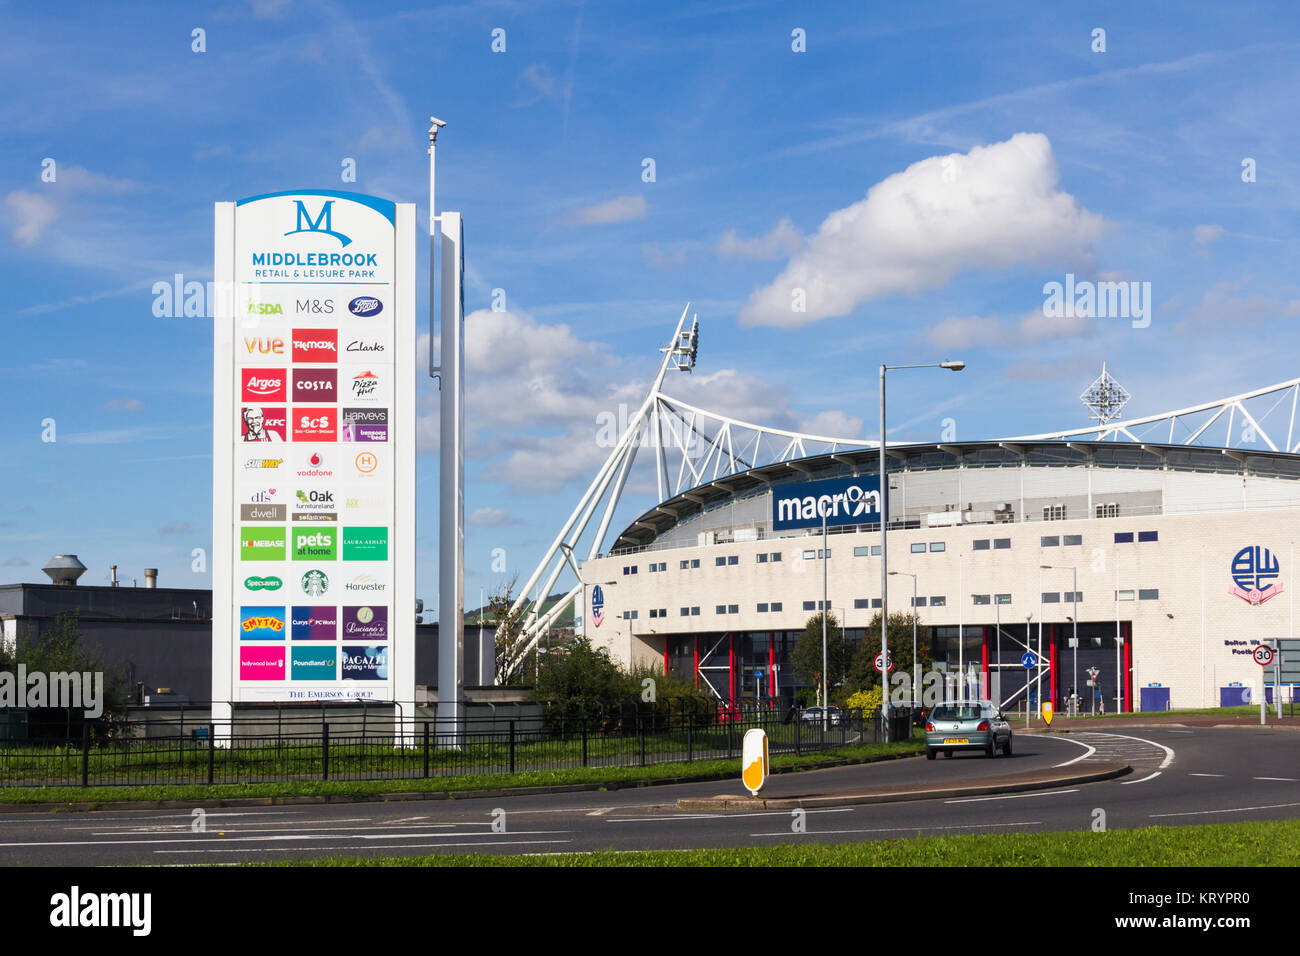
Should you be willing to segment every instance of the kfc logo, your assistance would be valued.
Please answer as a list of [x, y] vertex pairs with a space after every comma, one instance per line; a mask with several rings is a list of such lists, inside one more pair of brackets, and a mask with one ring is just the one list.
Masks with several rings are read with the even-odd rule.
[[241, 437], [243, 442], [284, 442], [287, 422], [286, 409], [281, 407], [244, 406], [241, 412]]

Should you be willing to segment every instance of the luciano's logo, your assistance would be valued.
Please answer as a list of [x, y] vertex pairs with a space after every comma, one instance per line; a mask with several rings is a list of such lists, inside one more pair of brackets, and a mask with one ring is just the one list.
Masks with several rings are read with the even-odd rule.
[[1231, 573], [1234, 584], [1228, 592], [1253, 605], [1260, 605], [1283, 591], [1283, 585], [1274, 581], [1280, 576], [1280, 566], [1278, 560], [1268, 549], [1257, 546], [1248, 546], [1241, 549], [1232, 560]]
[[303, 200], [296, 200], [296, 229], [283, 234], [287, 236], [305, 232], [314, 232], [323, 233], [338, 239], [343, 247], [351, 244], [352, 238], [332, 230], [332, 206], [335, 200], [326, 200], [323, 204], [320, 211], [314, 221], [308, 212]]

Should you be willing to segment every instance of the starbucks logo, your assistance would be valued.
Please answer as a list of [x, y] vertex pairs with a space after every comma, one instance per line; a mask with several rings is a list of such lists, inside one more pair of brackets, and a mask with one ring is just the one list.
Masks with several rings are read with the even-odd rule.
[[312, 597], [319, 597], [325, 594], [328, 588], [329, 580], [326, 574], [319, 570], [311, 570], [304, 574], [301, 580], [301, 585], [304, 593]]

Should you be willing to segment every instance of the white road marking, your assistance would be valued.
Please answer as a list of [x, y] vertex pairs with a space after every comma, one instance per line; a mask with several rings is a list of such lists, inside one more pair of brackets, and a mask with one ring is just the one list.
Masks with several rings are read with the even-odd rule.
[[[724, 818], [734, 819], [749, 817], [789, 816], [788, 810], [748, 813], [684, 813], [674, 816], [648, 817], [610, 818], [603, 821], [613, 823], [644, 822], [657, 822], [679, 820], [719, 819]], [[803, 808], [808, 813], [837, 813], [852, 812], [856, 807], [846, 807], [842, 808]]]
[[1161, 775], [1161, 771], [1155, 771], [1147, 776], [1137, 780], [1125, 781], [1121, 782], [1121, 785], [1130, 785], [1145, 782], [1153, 779]]
[[615, 808], [609, 807], [605, 807], [590, 811], [585, 815], [590, 816], [601, 816], [609, 812]]
[[1251, 778], [1255, 780], [1266, 781], [1296, 782], [1296, 778], [1271, 777], [1263, 776], [1258, 776]]
[[949, 804], [973, 802], [979, 802], [1044, 796], [1077, 793], [1078, 789], [1067, 789], [1069, 790], [1046, 791], [994, 796], [959, 798], [945, 800], [944, 802]]
[[1174, 817], [1244, 812], [1263, 810], [1300, 807], [1300, 803], [1286, 803], [1288, 804], [1269, 805], [1218, 810], [1192, 811], [1148, 815], [1152, 818], [1167, 817]]
[[[132, 846], [154, 844], [200, 843], [231, 843], [307, 842], [317, 840], [344, 839], [361, 840], [442, 837], [446, 833], [387, 833], [371, 834], [341, 833], [337, 834], [307, 834], [303, 835], [283, 834], [268, 836], [227, 836], [210, 834], [205, 837], [139, 840], [135, 839], [66, 841], [38, 841], [0, 844], [0, 848], [15, 848], [97, 846]], [[514, 831], [521, 835], [546, 834], [572, 832], [567, 830], [546, 830], [542, 831]], [[496, 835], [492, 830], [479, 833], [457, 834], [464, 837]]]
[[1203, 777], [1220, 778], [1225, 776], [1224, 774], [1208, 773], [1188, 773], [1189, 776], [1199, 777]]
[[[934, 830], [938, 831], [949, 830], [976, 829], [998, 827], [1031, 826], [1040, 825], [1041, 821], [1024, 821], [1020, 822], [979, 824], [971, 825], [927, 826], [893, 827], [816, 831], [807, 831], [805, 835], [812, 836], [863, 833], [904, 832], [917, 832], [925, 830]], [[770, 833], [750, 833], [750, 837], [776, 837], [791, 836], [791, 831], [788, 830]]]
[[[1059, 737], [1053, 736], [1052, 739], [1059, 739], [1085, 748], [1085, 753], [1063, 763], [1057, 764], [1053, 768], [1068, 766], [1079, 761], [1086, 759], [1091, 756], [1096, 752], [1096, 748], [1080, 740], [1074, 739], [1070, 737]], [[1037, 737], [1046, 735], [1034, 734], [1024, 735]]]
[[[350, 850], [397, 849], [408, 849], [450, 847], [471, 847], [519, 845], [538, 845], [572, 843], [572, 839], [560, 840], [504, 841], [465, 843], [397, 844], [385, 846], [366, 845], [329, 847], [329, 851]], [[154, 850], [154, 854], [237, 853], [278, 851], [283, 852], [302, 852], [302, 848], [280, 847], [267, 847], [256, 850], [240, 849], [206, 849]]]

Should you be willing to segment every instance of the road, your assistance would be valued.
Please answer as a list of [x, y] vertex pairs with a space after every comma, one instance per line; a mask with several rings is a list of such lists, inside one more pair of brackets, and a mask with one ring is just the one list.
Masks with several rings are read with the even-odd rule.
[[1050, 767], [1122, 760], [1135, 770], [1118, 780], [1020, 794], [913, 801], [806, 810], [806, 833], [792, 833], [790, 811], [690, 812], [675, 809], [677, 799], [741, 792], [739, 783], [702, 783], [612, 791], [430, 801], [207, 809], [205, 832], [194, 832], [191, 811], [161, 810], [0, 814], [0, 865], [186, 864], [299, 859], [321, 856], [417, 855], [431, 853], [541, 853], [763, 845], [797, 841], [840, 842], [937, 834], [1082, 830], [1090, 827], [1095, 807], [1105, 809], [1108, 829], [1300, 817], [1300, 733], [1284, 730], [1246, 729], [1117, 728], [1113, 731], [1046, 735], [1016, 734], [1014, 756], [989, 759], [974, 754], [927, 762], [923, 757], [772, 777], [764, 796], [782, 796], [930, 781], [952, 782]]

